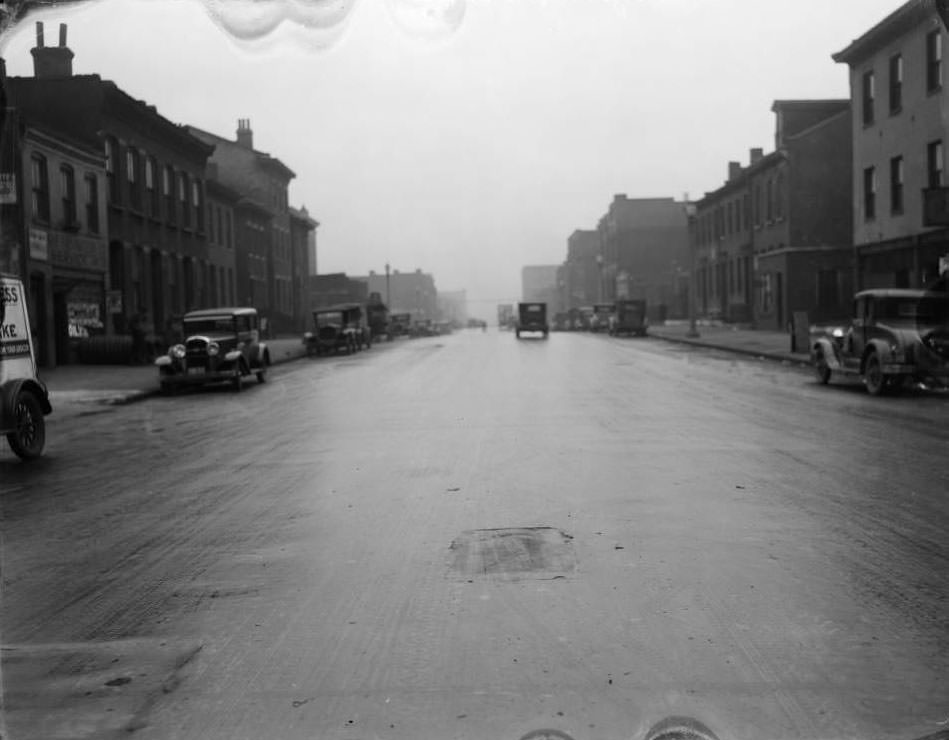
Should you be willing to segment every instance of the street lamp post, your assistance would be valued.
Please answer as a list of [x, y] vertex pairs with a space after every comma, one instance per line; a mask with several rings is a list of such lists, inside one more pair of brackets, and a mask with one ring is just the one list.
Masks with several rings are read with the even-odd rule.
[[388, 262], [385, 264], [386, 284], [386, 307], [391, 310], [390, 283], [390, 265]]
[[689, 288], [688, 293], [689, 327], [687, 334], [688, 338], [696, 338], [700, 336], [696, 326], [696, 263], [695, 256], [697, 236], [697, 217], [695, 203], [686, 203], [688, 231], [689, 263]]

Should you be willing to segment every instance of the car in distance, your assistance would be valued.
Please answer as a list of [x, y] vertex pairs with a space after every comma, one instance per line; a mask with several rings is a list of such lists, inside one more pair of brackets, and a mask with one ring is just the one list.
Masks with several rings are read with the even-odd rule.
[[943, 387], [949, 384], [949, 293], [906, 289], [876, 289], [859, 292], [854, 298], [852, 318], [849, 323], [815, 338], [811, 345], [811, 356], [818, 382], [827, 384], [834, 375], [861, 377], [870, 395], [879, 395], [899, 389], [907, 381]]
[[518, 339], [523, 332], [533, 332], [542, 333], [544, 338], [547, 338], [549, 333], [549, 326], [547, 320], [547, 304], [542, 302], [520, 302], [518, 305], [515, 327], [515, 334]]
[[645, 300], [633, 299], [621, 299], [616, 301], [616, 310], [611, 319], [609, 327], [609, 334], [615, 336], [621, 334], [641, 336], [646, 336], [648, 328], [647, 305]]
[[267, 369], [271, 362], [269, 349], [260, 339], [260, 320], [256, 309], [248, 307], [225, 307], [192, 311], [185, 314], [182, 323], [185, 339], [184, 343], [171, 346], [166, 354], [157, 358], [154, 364], [158, 367], [160, 390], [166, 393], [178, 387], [230, 381], [235, 391], [241, 391], [243, 378], [254, 374], [260, 383], [265, 382]]
[[45, 416], [52, 412], [48, 391], [44, 383], [38, 378], [26, 298], [23, 283], [17, 278], [0, 275], [0, 434], [4, 434], [13, 452], [25, 462], [41, 457], [45, 444]]
[[372, 331], [366, 323], [364, 306], [359, 303], [342, 303], [318, 308], [313, 310], [314, 331], [304, 333], [303, 340], [308, 356], [333, 354], [343, 350], [348, 354], [353, 354], [363, 348], [370, 348], [372, 341]]

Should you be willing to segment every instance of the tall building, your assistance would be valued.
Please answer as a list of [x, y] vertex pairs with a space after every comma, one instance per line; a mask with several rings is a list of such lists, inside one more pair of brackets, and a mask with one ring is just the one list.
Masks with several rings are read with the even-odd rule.
[[291, 242], [291, 215], [287, 187], [296, 174], [277, 158], [254, 148], [253, 135], [249, 119], [240, 119], [235, 139], [231, 140], [192, 126], [188, 126], [189, 133], [214, 148], [210, 159], [220, 183], [240, 194], [239, 208], [252, 213], [251, 225], [238, 230], [238, 234], [249, 238], [237, 243], [236, 277], [237, 289], [241, 301], [256, 307], [273, 332], [298, 331], [305, 318], [298, 311], [305, 301], [306, 283], [294, 279], [295, 264]]
[[560, 288], [558, 284], [558, 265], [531, 265], [522, 267], [522, 301], [536, 301], [548, 303], [548, 310], [551, 314], [560, 308]]
[[387, 275], [371, 271], [368, 276], [355, 278], [366, 282], [368, 294], [378, 293], [392, 313], [410, 313], [413, 320], [438, 320], [440, 316], [438, 306], [438, 293], [433, 276], [418, 269], [413, 272], [402, 272], [396, 269]]
[[562, 278], [558, 278], [558, 285], [561, 289], [562, 303], [562, 310], [568, 310], [592, 305], [599, 301], [603, 291], [602, 280], [602, 260], [600, 256], [600, 244], [599, 235], [596, 230], [583, 230], [577, 229], [568, 237], [567, 258], [563, 267]]
[[698, 314], [735, 322], [754, 321], [758, 327], [783, 330], [795, 311], [807, 311], [810, 320], [834, 320], [846, 312], [852, 286], [850, 204], [851, 180], [851, 124], [849, 100], [777, 100], [771, 108], [775, 115], [775, 150], [766, 155], [759, 148], [751, 149], [749, 165], [729, 161], [726, 183], [696, 202], [695, 264]]
[[[70, 145], [78, 145], [104, 163], [104, 176], [89, 157], [74, 163], [75, 201], [67, 210], [76, 209], [76, 221], [65, 230], [54, 228], [41, 209], [31, 212], [28, 228], [50, 232], [52, 244], [63, 238], [52, 232], [63, 232], [73, 244], [64, 251], [98, 274], [105, 260], [108, 274], [107, 299], [100, 304], [105, 332], [127, 333], [132, 317], [139, 314], [152, 341], [160, 342], [174, 317], [186, 310], [206, 306], [210, 298], [210, 265], [206, 235], [205, 167], [212, 148], [162, 116], [152, 107], [96, 75], [72, 75], [72, 52], [66, 45], [66, 27], [61, 26], [59, 47], [45, 46], [42, 24], [38, 22], [33, 77], [11, 77], [6, 80], [8, 103], [16, 117]], [[55, 191], [71, 192], [61, 170], [52, 174], [47, 158], [47, 177], [28, 178], [31, 197], [43, 201]], [[55, 298], [65, 290], [66, 283], [57, 283], [54, 273], [52, 285], [54, 313], [63, 301], [68, 315], [70, 302], [89, 304], [101, 300], [88, 292], [82, 301]], [[99, 233], [90, 233], [90, 214], [100, 212]], [[108, 245], [103, 258], [102, 237], [108, 236]], [[86, 175], [97, 177], [95, 188]], [[100, 216], [104, 201], [107, 215]]]
[[947, 128], [949, 113], [944, 52], [946, 29], [937, 0], [910, 0], [831, 57], [849, 66], [851, 100], [853, 108], [852, 216], [857, 288], [929, 286], [938, 276], [940, 258], [949, 255], [949, 191], [945, 173]]
[[617, 194], [598, 224], [602, 264], [602, 300], [607, 302], [622, 298], [646, 299], [650, 317], [655, 321], [685, 314], [689, 250], [688, 204], [667, 197], [630, 199], [624, 194]]

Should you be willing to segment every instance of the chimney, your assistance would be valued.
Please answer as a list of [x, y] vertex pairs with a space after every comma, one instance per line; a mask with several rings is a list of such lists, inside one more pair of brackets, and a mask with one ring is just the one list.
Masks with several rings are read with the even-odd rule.
[[751, 148], [749, 154], [750, 164], [753, 165], [755, 164], [763, 158], [763, 148]]
[[253, 134], [251, 128], [249, 119], [239, 119], [236, 140], [239, 145], [249, 149], [253, 149]]
[[45, 78], [72, 77], [72, 61], [74, 54], [66, 45], [67, 27], [65, 23], [60, 23], [59, 46], [53, 47], [46, 47], [44, 43], [44, 30], [42, 22], [36, 22], [36, 46], [30, 51], [34, 61], [34, 78]]
[[731, 181], [737, 179], [741, 174], [742, 168], [739, 162], [735, 161], [728, 161], [728, 176], [727, 181]]

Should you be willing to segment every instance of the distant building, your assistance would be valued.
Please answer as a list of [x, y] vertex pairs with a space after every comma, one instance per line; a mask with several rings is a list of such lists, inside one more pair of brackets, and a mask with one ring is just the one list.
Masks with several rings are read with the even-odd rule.
[[535, 301], [548, 303], [548, 312], [553, 313], [560, 309], [560, 287], [558, 283], [558, 265], [530, 265], [522, 267], [522, 301]]
[[368, 285], [364, 279], [350, 278], [344, 273], [328, 273], [330, 274], [308, 276], [309, 296], [309, 310], [323, 308], [344, 303], [365, 303], [368, 298]]
[[599, 233], [595, 230], [583, 230], [577, 229], [568, 237], [567, 248], [567, 258], [563, 266], [562, 278], [558, 278], [558, 284], [561, 289], [562, 302], [564, 311], [585, 306], [590, 306], [599, 301], [603, 291], [602, 280], [602, 262], [599, 258], [600, 254], [600, 242]]
[[368, 276], [356, 278], [366, 282], [369, 293], [378, 293], [392, 313], [407, 313], [412, 315], [413, 320], [439, 320], [438, 295], [433, 275], [422, 272], [421, 268], [415, 271], [407, 273], [396, 270], [387, 275], [371, 271]]
[[629, 198], [624, 194], [617, 194], [598, 224], [602, 273], [602, 300], [608, 302], [620, 298], [646, 299], [650, 318], [657, 320], [685, 315], [687, 302], [687, 282], [689, 254], [688, 204], [669, 198]]
[[852, 219], [855, 250], [857, 288], [898, 287], [924, 287], [938, 278], [940, 257], [949, 256], [949, 183], [946, 178], [946, 143], [949, 108], [944, 53], [946, 30], [936, 0], [910, 0], [833, 56], [833, 60], [849, 65], [851, 98], [853, 108]]
[[730, 161], [725, 185], [696, 202], [697, 227], [695, 260], [698, 314], [735, 322], [753, 322], [761, 328], [784, 330], [794, 311], [806, 311], [810, 320], [830, 320], [846, 312], [852, 290], [852, 242], [849, 212], [851, 184], [851, 129], [849, 100], [777, 100], [771, 108], [775, 115], [775, 150], [765, 155], [761, 149], [752, 149], [747, 167]]
[[468, 319], [467, 294], [465, 290], [460, 290], [456, 291], [442, 291], [437, 294], [439, 320], [450, 322], [463, 326], [467, 323]]
[[290, 207], [291, 274], [293, 303], [292, 312], [298, 330], [306, 329], [310, 308], [310, 288], [311, 262], [315, 269], [315, 236], [318, 222], [310, 217], [306, 207], [298, 209]]

